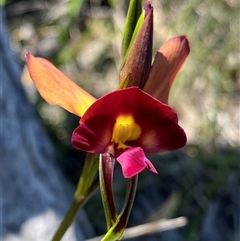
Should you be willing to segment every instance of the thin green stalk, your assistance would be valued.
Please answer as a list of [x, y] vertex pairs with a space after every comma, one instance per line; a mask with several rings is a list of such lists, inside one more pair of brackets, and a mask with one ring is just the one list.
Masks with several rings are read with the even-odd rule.
[[99, 183], [98, 178], [92, 185], [89, 189], [89, 192], [78, 201], [74, 198], [71, 205], [69, 209], [57, 230], [52, 239], [52, 241], [60, 241], [63, 236], [74, 220], [79, 211], [84, 205], [92, 195], [97, 188], [99, 187]]
[[98, 179], [94, 179], [96, 175], [98, 168], [98, 155], [92, 154], [87, 154], [87, 155], [82, 173], [80, 177], [78, 185], [71, 205], [69, 209], [57, 230], [52, 239], [52, 241], [60, 241], [63, 236], [67, 230], [74, 220], [79, 211], [92, 195], [94, 192], [99, 186], [99, 181]]

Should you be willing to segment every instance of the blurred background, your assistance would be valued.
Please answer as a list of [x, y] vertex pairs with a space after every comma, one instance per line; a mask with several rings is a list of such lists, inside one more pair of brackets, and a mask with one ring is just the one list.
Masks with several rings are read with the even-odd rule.
[[[160, 174], [144, 173], [140, 175], [136, 199], [129, 222], [129, 227], [158, 219], [186, 216], [189, 222], [186, 227], [172, 231], [168, 231], [134, 239], [152, 241], [158, 240], [171, 241], [179, 240], [202, 241], [240, 241], [240, 155], [239, 151], [240, 141], [239, 127], [240, 121], [240, 44], [239, 40], [240, 4], [238, 0], [192, 0], [184, 1], [162, 0], [151, 0], [154, 7], [154, 53], [168, 39], [177, 35], [187, 35], [190, 43], [191, 52], [176, 79], [170, 94], [170, 105], [177, 111], [180, 121], [188, 136], [188, 145], [179, 151], [149, 156]], [[31, 0], [7, 0], [4, 4], [7, 26], [10, 32], [11, 46], [23, 70], [22, 83], [29, 101], [34, 104], [55, 148], [57, 161], [65, 177], [70, 181], [72, 186], [76, 186], [83, 163], [85, 154], [73, 149], [70, 142], [72, 132], [78, 124], [78, 118], [57, 106], [50, 106], [39, 96], [25, 69], [24, 53], [29, 51], [36, 56], [47, 58], [83, 88], [97, 98], [115, 89], [118, 84], [118, 76], [121, 59], [121, 39], [124, 22], [129, 1], [111, 0], [61, 0], [55, 1]], [[104, 215], [99, 192], [97, 192], [84, 208], [96, 235], [104, 234], [105, 228]], [[121, 208], [125, 193], [125, 182], [117, 165], [115, 180], [116, 204]]]

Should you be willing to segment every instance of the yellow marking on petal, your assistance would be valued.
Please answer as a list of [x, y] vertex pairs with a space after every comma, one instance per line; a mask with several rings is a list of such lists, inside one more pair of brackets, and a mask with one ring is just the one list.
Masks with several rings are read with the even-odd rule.
[[118, 148], [120, 148], [125, 149], [129, 147], [125, 143], [126, 141], [130, 141], [137, 140], [141, 134], [141, 130], [140, 126], [136, 123], [132, 115], [122, 115], [118, 117], [114, 126], [112, 140], [113, 143], [114, 141], [117, 145], [118, 143]]

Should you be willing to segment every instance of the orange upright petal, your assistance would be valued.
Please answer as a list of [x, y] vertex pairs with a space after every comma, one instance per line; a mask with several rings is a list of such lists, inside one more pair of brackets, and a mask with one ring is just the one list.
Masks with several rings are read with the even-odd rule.
[[68, 111], [81, 117], [96, 99], [77, 85], [47, 60], [42, 58], [37, 58], [33, 56], [29, 53], [26, 54], [27, 64], [28, 70], [30, 75], [42, 97], [50, 104], [56, 104], [62, 107]]
[[168, 97], [171, 86], [177, 74], [184, 62], [188, 55], [190, 51], [189, 43], [186, 36], [178, 36], [171, 39], [164, 43], [162, 47], [158, 51], [155, 57], [148, 79], [143, 89], [146, 92], [160, 101], [167, 104], [168, 102]]

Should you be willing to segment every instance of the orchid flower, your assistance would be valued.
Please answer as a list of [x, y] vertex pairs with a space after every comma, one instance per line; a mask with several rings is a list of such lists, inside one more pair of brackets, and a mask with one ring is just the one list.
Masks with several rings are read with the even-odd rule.
[[139, 173], [145, 169], [158, 173], [144, 153], [156, 153], [162, 151], [174, 150], [183, 147], [186, 143], [186, 136], [183, 130], [177, 123], [178, 121], [176, 113], [168, 106], [160, 102], [136, 87], [130, 87], [128, 88], [112, 92], [104, 96], [92, 104], [80, 120], [80, 124], [75, 130], [72, 136], [72, 143], [75, 148], [92, 153], [109, 153], [114, 156], [121, 165], [124, 177], [129, 178]]
[[146, 157], [144, 152], [151, 153], [178, 149], [184, 146], [186, 142], [186, 136], [182, 128], [177, 124], [178, 120], [175, 112], [170, 107], [147, 94], [143, 91], [136, 87], [133, 87], [115, 91], [108, 94], [97, 100], [78, 86], [45, 59], [32, 57], [28, 52], [27, 56], [27, 63], [30, 75], [44, 99], [50, 103], [59, 105], [71, 112], [81, 117], [80, 122], [80, 126], [76, 128], [72, 136], [72, 143], [75, 148], [91, 153], [104, 153], [108, 152], [115, 157], [121, 165], [124, 177], [128, 178], [133, 176], [146, 169], [156, 173], [157, 171]]
[[[135, 194], [137, 182], [137, 175], [145, 169], [157, 174], [155, 168], [145, 155], [145, 153], [154, 153], [179, 149], [186, 144], [186, 135], [184, 131], [178, 124], [178, 117], [174, 110], [167, 105], [170, 89], [179, 70], [190, 52], [189, 44], [186, 36], [179, 36], [166, 41], [158, 51], [152, 64], [153, 13], [153, 8], [149, 0], [145, 5], [144, 11], [140, 16], [141, 0], [131, 0], [125, 27], [122, 52], [123, 58], [119, 79], [119, 89], [105, 95], [97, 100], [77, 85], [47, 60], [42, 58], [37, 58], [28, 53], [26, 55], [28, 71], [42, 97], [50, 104], [55, 104], [80, 117], [80, 124], [74, 131], [72, 135], [72, 145], [77, 149], [90, 153], [102, 154], [99, 162], [100, 186], [107, 222], [108, 232], [103, 240], [108, 241], [120, 238], [126, 226]], [[122, 168], [123, 176], [129, 179], [130, 185], [122, 212], [118, 217], [113, 198], [112, 183], [114, 159], [118, 161]], [[82, 197], [81, 192], [77, 191], [76, 197]], [[91, 169], [94, 175], [95, 167]]]
[[[143, 89], [143, 91], [136, 87], [119, 90], [110, 93], [97, 100], [92, 96], [77, 85], [55, 67], [48, 61], [42, 58], [35, 58], [29, 53], [26, 55], [29, 72], [39, 91], [43, 98], [51, 104], [57, 104], [69, 111], [81, 117], [80, 124], [73, 133], [72, 138], [72, 145], [76, 148], [91, 153], [109, 153], [114, 156], [121, 165], [124, 177], [128, 178], [133, 176], [146, 169], [151, 171], [157, 173], [156, 169], [146, 157], [144, 153], [157, 153], [155, 152], [174, 150], [183, 147], [186, 143], [186, 136], [183, 130], [178, 124], [178, 119], [176, 113], [167, 105], [170, 88], [176, 75], [186, 58], [190, 50], [186, 36], [181, 36], [173, 38], [166, 42], [159, 50], [151, 67], [149, 68], [149, 63], [150, 59], [148, 54], [152, 47], [152, 39], [153, 9], [149, 1], [145, 6], [145, 17], [138, 35], [132, 44], [120, 75], [120, 83], [124, 81], [125, 87], [136, 85], [136, 77]], [[144, 69], [146, 65], [148, 70], [146, 76], [140, 76], [137, 70]], [[133, 60], [133, 56], [139, 56], [136, 61]]]

